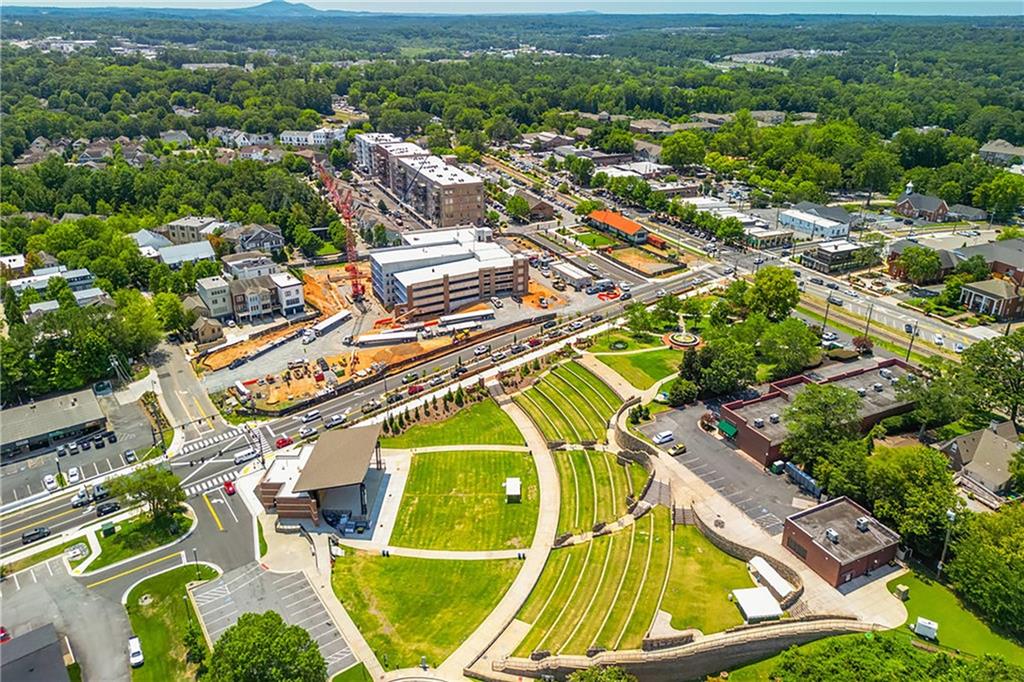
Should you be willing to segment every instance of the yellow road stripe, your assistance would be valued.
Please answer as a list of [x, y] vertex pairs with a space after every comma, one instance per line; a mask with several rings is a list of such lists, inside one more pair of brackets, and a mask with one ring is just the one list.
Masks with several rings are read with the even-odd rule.
[[0, 533], [0, 538], [6, 537], [23, 532], [23, 531], [39, 527], [50, 521], [73, 514], [81, 514], [83, 510], [76, 508], [72, 508], [72, 509], [49, 517], [37, 520], [28, 525], [20, 527], [14, 530], [7, 531], [1, 534]]
[[224, 531], [224, 528], [220, 520], [213, 507], [208, 495], [204, 492], [203, 498], [217, 526], [219, 531]]
[[214, 421], [212, 415], [207, 415], [196, 396], [193, 396], [193, 399], [201, 417], [201, 419], [206, 420], [209, 424], [211, 428], [214, 427]]
[[179, 551], [130, 569], [96, 582], [87, 585], [86, 588], [91, 588], [96, 587], [138, 571], [149, 567], [175, 557], [181, 557], [182, 553]]

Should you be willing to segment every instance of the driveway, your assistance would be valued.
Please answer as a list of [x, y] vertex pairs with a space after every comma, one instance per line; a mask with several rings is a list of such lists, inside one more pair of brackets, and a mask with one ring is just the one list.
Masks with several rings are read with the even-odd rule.
[[815, 500], [804, 494], [784, 476], [771, 474], [741, 451], [703, 431], [696, 422], [704, 410], [704, 405], [681, 410], [671, 410], [658, 414], [653, 422], [639, 428], [649, 437], [661, 431], [673, 431], [676, 441], [687, 444], [687, 452], [675, 458], [719, 493], [772, 536], [781, 534], [785, 517], [815, 504]]
[[83, 679], [116, 682], [128, 682], [131, 678], [127, 661], [127, 642], [130, 632], [128, 619], [119, 599], [86, 587], [68, 574], [62, 557], [58, 557], [10, 576], [2, 584], [0, 605], [3, 613], [3, 623], [16, 637], [35, 628], [53, 622], [59, 634], [68, 636], [72, 649], [82, 666]]
[[285, 622], [305, 629], [316, 642], [328, 666], [328, 679], [358, 662], [303, 572], [275, 573], [264, 570], [258, 563], [250, 564], [226, 573], [217, 579], [193, 590], [193, 596], [199, 615], [210, 638], [213, 642], [244, 613], [262, 613], [269, 610], [279, 613]]

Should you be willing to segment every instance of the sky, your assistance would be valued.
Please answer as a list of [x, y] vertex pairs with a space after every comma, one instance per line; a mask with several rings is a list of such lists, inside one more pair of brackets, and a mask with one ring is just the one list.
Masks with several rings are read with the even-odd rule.
[[[541, 13], [587, 11], [610, 13], [644, 13], [783, 14], [789, 13], [987, 16], [991, 15], [1024, 16], [1024, 0], [892, 0], [887, 2], [876, 0], [466, 0], [309, 0], [305, 3], [318, 9], [338, 9], [373, 12], [471, 14]], [[263, 0], [50, 0], [44, 3], [31, 0], [16, 0], [10, 5], [29, 5], [55, 7], [176, 7], [228, 9], [259, 4]]]

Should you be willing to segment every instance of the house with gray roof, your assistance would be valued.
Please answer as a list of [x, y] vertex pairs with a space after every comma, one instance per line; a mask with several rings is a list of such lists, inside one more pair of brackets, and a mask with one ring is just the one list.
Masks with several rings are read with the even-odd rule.
[[1014, 319], [1020, 316], [1021, 310], [1021, 299], [1018, 286], [1011, 280], [993, 278], [982, 281], [963, 284], [961, 288], [960, 303], [964, 305], [969, 309], [980, 314], [990, 315], [1000, 320]]
[[802, 201], [792, 206], [793, 209], [850, 226], [854, 219], [850, 213], [840, 206], [827, 206], [808, 201]]
[[141, 229], [136, 232], [128, 235], [140, 247], [149, 247], [154, 249], [158, 249], [172, 245], [172, 241], [164, 236], [146, 229]]
[[954, 471], [990, 492], [997, 495], [1007, 492], [1011, 486], [1010, 464], [1021, 445], [1016, 429], [1012, 422], [1008, 422], [994, 423], [988, 427], [959, 436], [939, 445], [939, 449], [946, 454]]
[[161, 261], [174, 269], [181, 267], [186, 262], [196, 262], [202, 260], [216, 261], [216, 256], [210, 242], [204, 239], [200, 241], [169, 246], [157, 250]]
[[896, 202], [894, 209], [897, 213], [909, 218], [919, 218], [934, 222], [940, 222], [944, 220], [949, 212], [949, 208], [945, 201], [938, 197], [912, 192], [913, 184], [909, 183], [906, 191]]
[[993, 163], [1004, 165], [1010, 165], [1014, 163], [1020, 163], [1024, 158], [1024, 147], [1012, 144], [1004, 139], [997, 139], [985, 143], [979, 150], [979, 156], [986, 161]]

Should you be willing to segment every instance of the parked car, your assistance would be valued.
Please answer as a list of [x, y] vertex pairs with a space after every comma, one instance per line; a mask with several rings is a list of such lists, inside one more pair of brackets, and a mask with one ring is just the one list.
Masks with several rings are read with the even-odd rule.
[[141, 667], [144, 662], [144, 656], [142, 651], [141, 644], [138, 637], [133, 636], [128, 639], [129, 664], [133, 668]]
[[11, 635], [8, 629], [4, 626], [0, 626], [0, 644], [5, 643], [11, 639]]
[[402, 384], [407, 384], [412, 382], [419, 378], [417, 373], [408, 373], [402, 377]]
[[828, 331], [823, 332], [821, 337], [823, 341], [835, 341], [838, 339], [838, 335], [834, 332]]
[[91, 441], [89, 438], [85, 438], [77, 442], [79, 446], [82, 451], [89, 450], [91, 447]]
[[51, 474], [45, 474], [42, 480], [43, 485], [46, 490], [52, 492], [58, 489], [58, 484], [55, 476]]
[[543, 342], [542, 340], [536, 337], [533, 337], [528, 340], [528, 345], [532, 348], [536, 347], [542, 344]]
[[229, 480], [224, 482], [223, 488], [225, 493], [228, 495], [234, 495], [236, 492], [236, 487], [233, 481]]
[[106, 443], [103, 434], [101, 434], [96, 436], [92, 439], [94, 447], [97, 449], [101, 449], [105, 447]]
[[444, 377], [439, 375], [432, 378], [427, 384], [433, 387], [441, 385], [445, 381]]
[[22, 544], [25, 545], [44, 539], [50, 535], [51, 531], [46, 527], [39, 527], [22, 534]]
[[107, 441], [112, 444], [117, 442], [117, 434], [113, 431], [107, 431], [106, 434]]
[[124, 451], [122, 455], [124, 460], [126, 464], [131, 464], [137, 462], [137, 457], [136, 453], [134, 449], [129, 449]]
[[674, 434], [670, 431], [662, 431], [655, 435], [652, 439], [654, 443], [659, 445], [667, 443], [674, 440]]
[[415, 384], [408, 387], [408, 395], [412, 396], [418, 394], [424, 390], [424, 386], [420, 384]]
[[67, 451], [70, 455], [74, 455], [78, 453], [79, 449], [79, 445], [75, 442], [67, 443]]
[[116, 512], [121, 509], [121, 505], [115, 501], [110, 501], [97, 505], [96, 512], [97, 517], [102, 517]]
[[65, 445], [59, 445], [56, 449], [56, 453], [58, 457], [62, 457], [67, 455], [68, 453], [67, 449]]
[[556, 320], [549, 320], [545, 322], [544, 322], [542, 326], [542, 329], [549, 329], [555, 327], [557, 324]]
[[497, 363], [503, 361], [507, 357], [506, 353], [502, 351], [498, 351], [491, 355], [492, 362]]
[[78, 467], [70, 467], [67, 471], [67, 482], [70, 484], [76, 484], [80, 482], [82, 477], [80, 471]]
[[503, 303], [500, 298], [496, 297], [491, 297], [490, 302], [494, 307], [499, 309], [503, 307]]
[[479, 356], [487, 354], [490, 350], [491, 347], [488, 345], [478, 345], [474, 350], [474, 355]]

